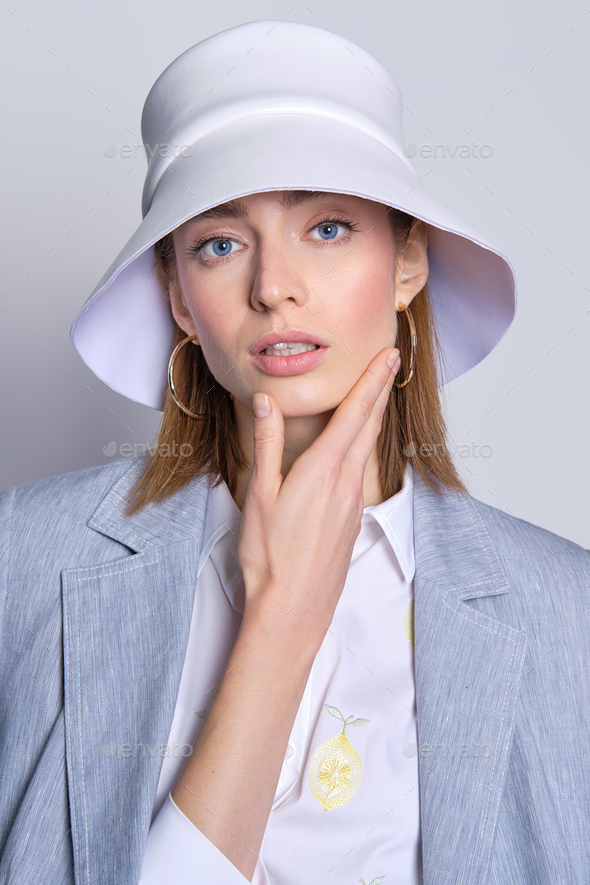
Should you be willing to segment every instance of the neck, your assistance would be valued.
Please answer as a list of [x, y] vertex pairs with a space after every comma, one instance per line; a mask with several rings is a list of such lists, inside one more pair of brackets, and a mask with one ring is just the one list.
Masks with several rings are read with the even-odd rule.
[[[333, 414], [333, 410], [317, 415], [284, 419], [284, 445], [281, 472], [284, 479], [296, 460], [317, 438], [325, 428]], [[254, 462], [254, 418], [253, 411], [235, 398], [233, 405], [240, 444], [250, 465]], [[379, 479], [379, 464], [375, 445], [368, 459], [363, 480], [364, 507], [382, 503], [383, 499]], [[236, 505], [242, 510], [252, 468], [248, 467], [239, 474], [236, 492], [234, 498]]]

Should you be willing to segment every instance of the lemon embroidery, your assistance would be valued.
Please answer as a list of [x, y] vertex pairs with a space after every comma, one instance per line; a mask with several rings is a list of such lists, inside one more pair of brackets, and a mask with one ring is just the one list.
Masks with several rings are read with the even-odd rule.
[[[378, 877], [373, 879], [370, 885], [381, 885], [381, 884], [384, 880], [385, 876], [381, 877]], [[362, 878], [358, 881], [364, 885], [365, 885], [364, 881]]]
[[324, 705], [330, 714], [344, 722], [342, 733], [326, 741], [317, 748], [313, 755], [308, 774], [308, 782], [311, 793], [322, 806], [325, 811], [344, 805], [354, 797], [361, 785], [363, 768], [361, 759], [344, 733], [348, 725], [357, 727], [369, 723], [368, 719], [354, 719], [352, 715], [345, 720], [337, 708]]
[[415, 645], [414, 638], [414, 598], [408, 604], [405, 610], [403, 618], [403, 626], [405, 634], [408, 640], [413, 646]]

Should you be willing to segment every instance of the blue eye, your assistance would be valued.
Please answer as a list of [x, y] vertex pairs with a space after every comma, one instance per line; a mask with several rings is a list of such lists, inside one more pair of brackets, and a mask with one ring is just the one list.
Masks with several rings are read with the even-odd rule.
[[[202, 250], [206, 256], [214, 258], [221, 258], [230, 255], [234, 250], [230, 249], [232, 245], [240, 245], [234, 241], [227, 238], [217, 238], [219, 239], [212, 240], [202, 246]], [[213, 254], [206, 251], [210, 246], [213, 250]]]
[[346, 227], [342, 224], [337, 224], [330, 222], [325, 222], [317, 226], [313, 229], [319, 231], [321, 238], [325, 240], [330, 240], [335, 238], [339, 232], [337, 230], [339, 227], [344, 228]]
[[358, 227], [356, 223], [348, 221], [338, 217], [327, 217], [313, 227], [312, 232], [319, 231], [320, 237], [311, 237], [316, 240], [320, 239], [326, 242], [332, 241], [338, 238], [345, 242], [350, 238], [344, 237], [338, 234], [338, 228], [342, 228], [344, 232], [358, 231]]

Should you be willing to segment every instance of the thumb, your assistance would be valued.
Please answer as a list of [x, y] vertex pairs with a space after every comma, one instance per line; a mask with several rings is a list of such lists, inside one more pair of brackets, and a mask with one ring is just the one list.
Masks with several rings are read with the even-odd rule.
[[277, 482], [282, 482], [282, 476], [281, 472], [284, 443], [284, 421], [279, 407], [272, 397], [264, 393], [257, 393], [253, 395], [254, 421], [254, 453], [253, 472], [258, 480], [273, 487]]

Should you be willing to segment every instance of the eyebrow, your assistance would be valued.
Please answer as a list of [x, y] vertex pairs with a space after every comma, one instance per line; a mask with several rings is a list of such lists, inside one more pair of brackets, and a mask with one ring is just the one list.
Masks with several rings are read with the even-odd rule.
[[[204, 220], [225, 218], [248, 219], [249, 215], [247, 205], [242, 201], [236, 199], [211, 208], [193, 217], [191, 221], [195, 222]], [[286, 196], [279, 201], [279, 205], [284, 209], [290, 209], [305, 202], [320, 198], [326, 196], [326, 192], [311, 191], [305, 190], [293, 190], [287, 192]]]

